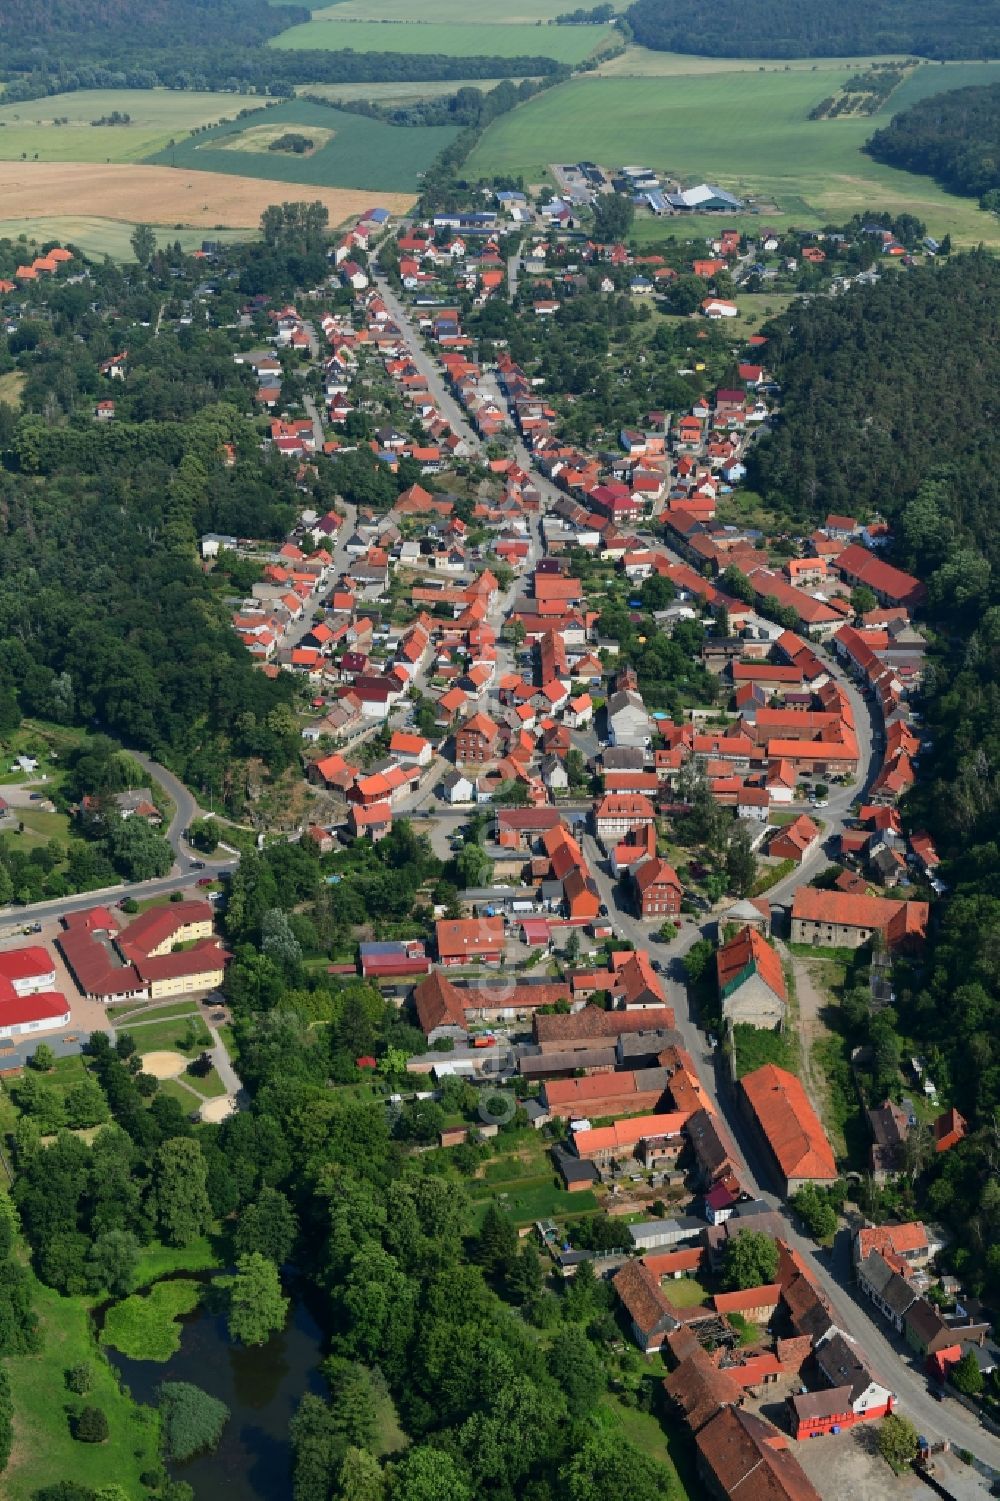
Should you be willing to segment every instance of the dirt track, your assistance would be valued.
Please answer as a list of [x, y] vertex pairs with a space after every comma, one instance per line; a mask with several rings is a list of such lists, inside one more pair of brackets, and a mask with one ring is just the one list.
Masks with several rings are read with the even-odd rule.
[[257, 228], [263, 209], [272, 203], [293, 199], [321, 200], [328, 208], [331, 226], [336, 226], [376, 203], [400, 214], [414, 202], [412, 195], [300, 186], [262, 179], [157, 166], [88, 163], [0, 162], [0, 201], [5, 219], [84, 214], [153, 225], [214, 228]]

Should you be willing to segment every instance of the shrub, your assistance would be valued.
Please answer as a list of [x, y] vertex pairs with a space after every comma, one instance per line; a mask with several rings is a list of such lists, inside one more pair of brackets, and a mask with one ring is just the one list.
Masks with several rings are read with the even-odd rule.
[[162, 1383], [158, 1390], [158, 1400], [163, 1422], [163, 1442], [165, 1458], [173, 1462], [181, 1462], [200, 1452], [213, 1449], [219, 1441], [223, 1429], [230, 1416], [230, 1411], [226, 1405], [191, 1383]]
[[94, 1443], [103, 1443], [108, 1439], [109, 1433], [108, 1421], [103, 1409], [91, 1406], [84, 1406], [76, 1416], [74, 1427], [74, 1436], [79, 1442]]
[[90, 1390], [92, 1379], [92, 1372], [89, 1363], [84, 1362], [68, 1368], [65, 1373], [65, 1380], [68, 1390], [78, 1395], [84, 1395]]

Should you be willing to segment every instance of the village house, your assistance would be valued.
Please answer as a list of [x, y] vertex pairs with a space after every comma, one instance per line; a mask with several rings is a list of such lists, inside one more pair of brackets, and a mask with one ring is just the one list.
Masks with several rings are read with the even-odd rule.
[[801, 1083], [795, 1076], [773, 1064], [768, 1064], [743, 1076], [740, 1082], [742, 1096], [749, 1113], [769, 1154], [783, 1194], [789, 1196], [808, 1183], [834, 1183], [838, 1176], [833, 1151]]
[[659, 921], [678, 915], [681, 909], [682, 887], [676, 872], [668, 862], [657, 857], [641, 864], [632, 874], [642, 919]]
[[845, 893], [804, 886], [795, 891], [791, 912], [791, 938], [793, 942], [832, 948], [857, 948], [878, 934], [884, 938], [890, 950], [911, 950], [921, 947], [926, 936], [929, 914], [928, 903]]
[[716, 957], [718, 983], [724, 1021], [733, 1024], [746, 1024], [761, 1028], [775, 1029], [783, 1024], [787, 1009], [787, 990], [779, 955], [759, 932], [748, 925], [719, 948]]

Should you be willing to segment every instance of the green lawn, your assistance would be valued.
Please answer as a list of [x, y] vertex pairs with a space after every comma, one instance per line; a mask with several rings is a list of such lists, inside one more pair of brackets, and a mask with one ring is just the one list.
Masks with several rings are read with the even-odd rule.
[[[501, 83], [501, 79], [436, 80], [420, 81], [402, 79], [383, 82], [315, 84], [300, 85], [297, 94], [320, 96], [333, 102], [362, 99], [369, 102], [399, 107], [451, 95], [461, 88], [473, 87], [487, 93]], [[513, 78], [510, 82], [519, 83], [521, 78]]]
[[287, 29], [268, 43], [277, 49], [381, 51], [411, 54], [440, 54], [456, 57], [488, 56], [505, 57], [549, 57], [569, 65], [581, 62], [616, 33], [609, 27], [514, 24], [487, 26], [473, 22], [415, 22], [395, 24], [337, 19], [315, 19]]
[[490, 1202], [495, 1198], [516, 1224], [522, 1225], [548, 1218], [565, 1219], [595, 1212], [600, 1208], [594, 1192], [587, 1190], [571, 1193], [555, 1185], [551, 1175], [546, 1175], [483, 1185], [480, 1192], [473, 1191], [476, 1226], [480, 1224]]
[[[31, 1300], [40, 1320], [44, 1343], [39, 1355], [14, 1357], [7, 1361], [14, 1403], [15, 1442], [11, 1461], [1, 1483], [4, 1501], [29, 1501], [38, 1488], [69, 1479], [94, 1488], [114, 1478], [131, 1497], [140, 1495], [139, 1475], [158, 1464], [158, 1420], [151, 1410], [137, 1407], [119, 1389], [114, 1372], [94, 1339], [86, 1299], [64, 1297], [36, 1282]], [[103, 1409], [109, 1421], [110, 1437], [104, 1445], [79, 1444], [70, 1436], [69, 1415], [85, 1402]], [[92, 1388], [85, 1399], [74, 1397], [65, 1387], [66, 1368], [87, 1362], [92, 1367]]]
[[[117, 90], [88, 90], [47, 96], [42, 99], [0, 106], [0, 159], [13, 160], [26, 156], [43, 161], [139, 162], [196, 127], [234, 116], [246, 101], [227, 93], [121, 89]], [[93, 126], [90, 121], [108, 116], [114, 111], [131, 116], [129, 125]], [[54, 123], [65, 118], [68, 124]]]
[[[926, 178], [882, 166], [861, 153], [862, 142], [898, 107], [895, 97], [884, 115], [812, 122], [807, 118], [810, 108], [837, 88], [852, 69], [821, 64], [813, 71], [715, 73], [668, 77], [581, 77], [547, 91], [491, 124], [464, 168], [467, 177], [522, 173], [531, 183], [545, 180], [549, 163], [588, 158], [609, 166], [638, 161], [685, 181], [713, 180], [742, 196], [755, 195], [768, 219], [784, 217], [795, 223], [820, 224], [875, 207], [920, 215], [935, 236], [948, 232], [961, 243], [1000, 242], [1000, 222], [980, 212], [973, 201], [949, 196]], [[649, 234], [703, 233], [704, 215], [652, 224]], [[920, 71], [910, 87], [926, 86]]]
[[175, 1050], [190, 1058], [211, 1046], [211, 1036], [202, 1018], [193, 1010], [188, 1014], [197, 1024], [196, 1032], [197, 1040], [193, 1046], [186, 1045], [187, 1017], [180, 1017], [174, 1020], [125, 1027], [134, 1039], [139, 1053], [144, 1054], [159, 1050]]
[[790, 1031], [776, 1032], [741, 1024], [733, 1028], [737, 1076], [741, 1078], [746, 1074], [769, 1063], [774, 1064], [795, 1074], [799, 1072], [798, 1048]]
[[181, 1076], [185, 1083], [205, 1099], [216, 1098], [226, 1094], [226, 1088], [214, 1066], [208, 1074], [202, 1078], [196, 1077], [188, 1073]]
[[661, 1285], [665, 1296], [678, 1308], [687, 1308], [698, 1307], [707, 1303], [710, 1293], [696, 1277], [684, 1276], [680, 1278], [666, 1280]]
[[[284, 102], [246, 120], [218, 127], [182, 141], [147, 158], [152, 163], [264, 179], [276, 179], [288, 185], [314, 186], [407, 192], [415, 190], [420, 175], [459, 132], [453, 127], [393, 127], [384, 122], [298, 99]], [[283, 152], [232, 149], [233, 140], [263, 123], [270, 127], [280, 124], [307, 136], [311, 127], [334, 133], [310, 155], [296, 156]]]
[[202, 1291], [202, 1284], [192, 1279], [176, 1279], [157, 1283], [148, 1293], [132, 1295], [108, 1309], [100, 1338], [102, 1344], [113, 1347], [132, 1359], [165, 1362], [180, 1348], [182, 1326], [178, 1320], [182, 1315], [190, 1313], [197, 1307]]
[[10, 839], [12, 850], [20, 849], [26, 852], [45, 845], [54, 838], [64, 845], [70, 837], [71, 827], [68, 815], [57, 812], [47, 812], [33, 806], [13, 809], [0, 827], [0, 831]]

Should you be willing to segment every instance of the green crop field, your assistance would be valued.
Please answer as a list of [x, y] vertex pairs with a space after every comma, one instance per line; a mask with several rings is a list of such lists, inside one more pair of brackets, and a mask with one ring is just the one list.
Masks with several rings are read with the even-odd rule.
[[328, 19], [312, 20], [284, 31], [270, 41], [269, 45], [280, 49], [380, 51], [412, 54], [435, 53], [457, 57], [484, 56], [545, 56], [570, 65], [584, 60], [601, 44], [616, 34], [612, 28], [601, 26], [508, 25], [489, 26], [467, 22], [435, 22], [387, 23]]
[[[47, 96], [42, 99], [0, 106], [0, 160], [38, 159], [42, 161], [135, 162], [145, 159], [174, 139], [184, 137], [193, 127], [213, 123], [246, 107], [246, 100], [225, 93], [122, 89], [118, 90], [89, 90]], [[109, 116], [114, 110], [132, 117], [128, 125], [94, 126], [91, 121]]]
[[[553, 88], [490, 125], [465, 167], [467, 177], [522, 173], [531, 183], [546, 180], [549, 163], [588, 158], [610, 167], [640, 161], [686, 182], [710, 179], [742, 196], [755, 195], [769, 219], [782, 215], [797, 224], [822, 224], [875, 208], [918, 214], [937, 237], [948, 231], [959, 243], [1000, 242], [999, 221], [980, 212], [974, 203], [945, 193], [927, 178], [882, 166], [861, 153], [861, 145], [892, 110], [877, 117], [808, 121], [808, 111], [846, 76], [840, 72], [809, 69], [778, 73], [730, 73], [635, 79], [588, 76]], [[704, 218], [641, 222], [644, 239], [661, 238], [688, 228], [703, 233]]]
[[[468, 0], [420, 0], [419, 13], [415, 14], [414, 0], [335, 0], [331, 5], [313, 8], [313, 19], [410, 22], [416, 20], [423, 23], [468, 23], [470, 12]], [[529, 24], [551, 19], [574, 6], [567, 6], [564, 0], [516, 0], [512, 6], [477, 17], [476, 26]]]
[[[296, 99], [267, 110], [266, 114], [203, 132], [149, 158], [154, 163], [281, 181], [285, 184], [404, 192], [415, 189], [419, 175], [458, 132], [452, 127], [393, 127], [381, 121]], [[334, 130], [333, 136], [311, 155], [300, 157], [281, 152], [226, 149], [225, 145], [264, 120], [269, 127], [280, 123], [308, 135], [311, 126]]]
[[1000, 82], [1000, 61], [988, 62], [960, 62], [940, 64], [927, 63], [914, 71], [891, 96], [888, 109], [879, 117], [880, 121], [909, 107], [922, 99], [941, 92], [972, 86]]

